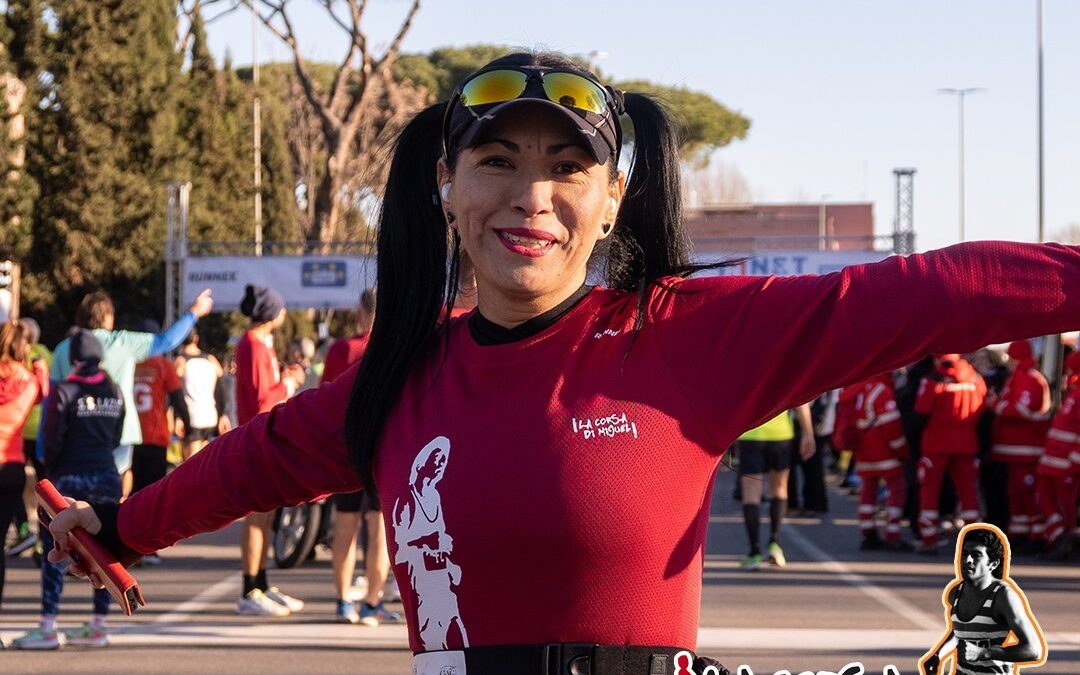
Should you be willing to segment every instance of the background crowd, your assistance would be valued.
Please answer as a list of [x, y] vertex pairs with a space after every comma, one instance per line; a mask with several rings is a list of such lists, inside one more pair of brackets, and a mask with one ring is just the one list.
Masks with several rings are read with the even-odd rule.
[[[1014, 554], [1036, 554], [1056, 562], [1070, 559], [1077, 522], [1077, 479], [1080, 469], [1080, 354], [1066, 344], [1061, 392], [1054, 392], [1037, 366], [1031, 343], [1023, 341], [966, 355], [937, 353], [903, 369], [829, 392], [742, 435], [731, 458], [741, 477], [736, 486], [751, 546], [742, 569], [786, 565], [779, 535], [785, 515], [814, 516], [829, 512], [827, 482], [832, 474], [838, 486], [859, 496], [858, 521], [862, 549], [936, 554], [950, 542], [942, 534], [976, 521], [992, 522], [1008, 532]], [[249, 287], [240, 308], [250, 325], [216, 354], [203, 348], [195, 323], [213, 309], [212, 299], [204, 292], [178, 321], [164, 330], [150, 319], [129, 330], [116, 330], [112, 298], [99, 290], [84, 297], [68, 335], [51, 350], [41, 343], [37, 323], [29, 318], [4, 323], [0, 335], [0, 520], [8, 545], [0, 562], [0, 601], [5, 558], [52, 546], [47, 530], [34, 533], [32, 487], [36, 479], [50, 477], [66, 495], [114, 503], [165, 476], [170, 467], [198, 454], [209, 441], [301, 391], [335, 379], [363, 356], [376, 309], [374, 291], [365, 290], [358, 301], [354, 334], [339, 340], [294, 339], [281, 362], [273, 338], [285, 322], [285, 300], [271, 288]], [[383, 603], [395, 597], [380, 506], [366, 494], [335, 495], [331, 548], [338, 621], [373, 626], [402, 620]], [[274, 512], [246, 516], [241, 529], [242, 586], [237, 613], [279, 618], [304, 609], [304, 603], [268, 583], [266, 566]], [[39, 625], [14, 643], [21, 648], [56, 648], [61, 642], [57, 621], [65, 569], [42, 559], [42, 615]], [[63, 632], [66, 644], [107, 645], [108, 594], [97, 592], [90, 622]], [[764, 557], [759, 542], [761, 506], [767, 499], [770, 534]], [[354, 580], [357, 540], [362, 530], [364, 575]], [[160, 564], [160, 557], [150, 554], [141, 564]]]

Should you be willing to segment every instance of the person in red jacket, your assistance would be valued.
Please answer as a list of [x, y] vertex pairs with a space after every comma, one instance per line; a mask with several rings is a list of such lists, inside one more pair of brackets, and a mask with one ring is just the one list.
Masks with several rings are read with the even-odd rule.
[[837, 400], [832, 443], [836, 456], [835, 462], [838, 470], [845, 474], [840, 486], [846, 488], [851, 487], [851, 481], [856, 478], [854, 470], [854, 454], [861, 439], [861, 435], [856, 425], [856, 400], [861, 390], [862, 381], [841, 388]]
[[[712, 487], [724, 452], [741, 433], [826, 391], [888, 371], [929, 353], [969, 350], [989, 342], [1080, 329], [1080, 246], [977, 241], [818, 275], [758, 277], [723, 275], [693, 277], [680, 211], [679, 156], [675, 124], [649, 96], [610, 90], [567, 56], [521, 52], [500, 58], [467, 77], [450, 102], [431, 105], [403, 127], [390, 163], [378, 230], [378, 312], [362, 362], [331, 383], [306, 391], [224, 435], [164, 479], [117, 507], [76, 502], [49, 526], [59, 544], [49, 557], [64, 559], [72, 526], [83, 526], [126, 561], [199, 531], [220, 527], [245, 514], [366, 487], [378, 493], [408, 628], [413, 672], [479, 675], [577, 671], [601, 675], [673, 675], [676, 653], [696, 648]], [[459, 248], [476, 264], [478, 310], [448, 322]], [[623, 112], [633, 121], [635, 137], [629, 177], [619, 171]], [[589, 284], [590, 270], [606, 275], [606, 287]]]
[[933, 372], [921, 381], [915, 405], [915, 412], [928, 416], [921, 440], [922, 457], [919, 462], [920, 500], [919, 525], [923, 553], [937, 553], [939, 532], [939, 499], [944, 478], [947, 474], [955, 489], [960, 507], [960, 517], [966, 523], [977, 522], [980, 516], [977, 487], [978, 473], [978, 442], [976, 427], [987, 393], [985, 381], [959, 353], [935, 355]]
[[1067, 360], [1070, 387], [1047, 433], [1045, 450], [1037, 468], [1037, 500], [1044, 522], [1045, 558], [1051, 560], [1065, 560], [1070, 557], [1072, 549], [1072, 534], [1077, 525], [1078, 476], [1080, 472], [1080, 351], [1072, 353]]
[[[908, 456], [908, 449], [895, 399], [894, 384], [891, 373], [884, 373], [861, 383], [855, 403], [855, 425], [861, 436], [854, 454], [855, 468], [862, 482], [861, 495], [858, 509], [860, 529], [863, 537], [860, 549], [867, 550], [883, 548], [894, 550], [908, 549], [902, 540], [900, 525], [906, 493], [903, 465]], [[875, 521], [878, 490], [882, 482], [887, 488], [887, 520], [884, 537], [880, 537]]]
[[1036, 365], [1029, 340], [1011, 342], [1008, 348], [1009, 365], [1012, 370], [1000, 397], [987, 401], [996, 415], [993, 430], [992, 460], [1008, 465], [1007, 487], [1010, 517], [1007, 532], [1016, 551], [1023, 552], [1041, 544], [1042, 526], [1035, 498], [1035, 472], [1044, 449], [1047, 434], [1050, 424], [1050, 393], [1047, 381]]
[[[22, 436], [23, 426], [32, 408], [48, 394], [49, 383], [47, 367], [43, 360], [30, 361], [31, 340], [29, 327], [17, 321], [9, 321], [0, 325], [0, 542], [6, 539], [8, 529], [20, 508], [26, 477], [24, 447]], [[2, 601], [7, 558], [0, 550], [0, 601]]]
[[[267, 287], [248, 285], [240, 305], [241, 312], [251, 320], [251, 326], [241, 337], [236, 348], [236, 401], [238, 421], [242, 425], [289, 398], [303, 383], [305, 375], [300, 366], [291, 366], [281, 373], [273, 345], [273, 334], [284, 322], [286, 312], [284, 298], [274, 290]], [[273, 520], [273, 509], [248, 514], [244, 519], [241, 536], [241, 568], [243, 576], [242, 593], [237, 605], [237, 613], [264, 616], [285, 616], [303, 608], [303, 602], [285, 594], [269, 584], [266, 575], [266, 562], [269, 533]]]

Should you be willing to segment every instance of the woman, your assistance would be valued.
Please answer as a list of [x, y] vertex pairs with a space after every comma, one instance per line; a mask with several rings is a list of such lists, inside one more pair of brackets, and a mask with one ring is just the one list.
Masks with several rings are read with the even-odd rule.
[[190, 422], [183, 435], [182, 457], [185, 461], [205, 447], [212, 438], [229, 430], [231, 423], [223, 413], [219, 393], [221, 389], [220, 382], [224, 375], [224, 370], [214, 355], [202, 351], [199, 344], [199, 333], [194, 327], [184, 340], [180, 352], [174, 360], [175, 371], [183, 384], [183, 394]]
[[[273, 333], [283, 325], [286, 316], [285, 303], [281, 295], [271, 288], [248, 285], [240, 305], [241, 313], [250, 319], [251, 325], [238, 342], [236, 352], [236, 394], [238, 419], [241, 425], [291, 397], [305, 380], [303, 370], [293, 365], [282, 372], [273, 348]], [[285, 616], [304, 607], [303, 601], [285, 594], [268, 583], [266, 572], [267, 549], [274, 509], [263, 509], [246, 515], [242, 526], [241, 539], [242, 592], [237, 604], [237, 614], [263, 616]]]
[[[48, 392], [48, 371], [43, 360], [30, 361], [31, 343], [30, 328], [16, 320], [0, 324], [0, 543], [4, 540], [9, 527], [21, 509], [23, 489], [26, 481], [24, 448], [22, 430], [31, 410]], [[2, 601], [6, 567], [4, 555], [0, 555], [0, 601]]]
[[[537, 673], [542, 663], [582, 672], [654, 673], [671, 672], [676, 650], [695, 647], [711, 481], [723, 452], [740, 433], [827, 390], [902, 365], [927, 352], [970, 349], [1007, 336], [1056, 331], [1080, 325], [1080, 249], [1056, 245], [975, 244], [853, 268], [832, 275], [779, 278], [716, 277], [688, 280], [672, 276], [691, 271], [681, 224], [675, 131], [661, 107], [645, 96], [609, 91], [568, 58], [550, 54], [515, 54], [497, 60], [470, 76], [449, 103], [424, 110], [402, 132], [390, 168], [378, 241], [378, 312], [364, 360], [333, 382], [300, 395], [219, 439], [167, 478], [115, 509], [80, 504], [53, 527], [59, 538], [78, 522], [128, 559], [243, 515], [328, 494], [374, 487], [384, 508], [391, 559], [401, 588], [416, 672]], [[474, 263], [479, 309], [447, 324], [439, 323], [452, 299], [459, 247]], [[635, 146], [629, 178], [618, 170], [622, 111], [634, 122]], [[606, 264], [607, 289], [586, 285], [591, 260]]]

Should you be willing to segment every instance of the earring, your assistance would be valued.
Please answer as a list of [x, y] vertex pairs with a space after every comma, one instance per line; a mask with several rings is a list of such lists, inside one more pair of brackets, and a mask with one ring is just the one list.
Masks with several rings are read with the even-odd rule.
[[603, 223], [601, 229], [602, 233], [606, 236], [611, 232], [614, 227], [612, 223]]

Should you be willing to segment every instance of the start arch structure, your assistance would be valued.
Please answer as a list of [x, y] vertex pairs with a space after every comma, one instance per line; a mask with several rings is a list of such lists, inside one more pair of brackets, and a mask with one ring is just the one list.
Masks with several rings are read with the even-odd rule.
[[165, 254], [166, 276], [166, 325], [171, 324], [205, 287], [213, 291], [215, 311], [237, 311], [247, 284], [269, 286], [283, 295], [288, 309], [346, 310], [355, 308], [362, 289], [374, 286], [376, 276], [375, 256], [369, 252], [370, 243], [359, 241], [327, 242], [209, 242], [189, 240], [187, 235], [191, 183], [171, 183], [168, 187], [168, 210]]

